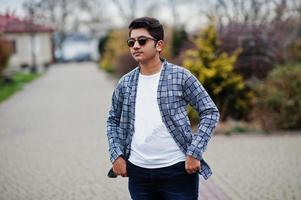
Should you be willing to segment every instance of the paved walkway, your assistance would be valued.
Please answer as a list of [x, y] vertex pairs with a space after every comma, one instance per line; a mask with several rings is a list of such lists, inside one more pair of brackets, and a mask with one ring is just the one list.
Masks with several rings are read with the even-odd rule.
[[[35, 81], [10, 99], [0, 105], [0, 200], [67, 200], [71, 199], [80, 200], [98, 199], [109, 200], [125, 200], [130, 199], [127, 189], [127, 178], [108, 179], [106, 174], [111, 165], [108, 159], [107, 145], [105, 133], [105, 126], [106, 116], [110, 103], [111, 94], [116, 81], [97, 69], [95, 65], [87, 63], [57, 65], [52, 67], [48, 73], [40, 79]], [[215, 172], [213, 176], [209, 181], [200, 183], [201, 199], [208, 200], [247, 199], [301, 199], [301, 174], [300, 170], [301, 162], [301, 136], [286, 136], [268, 137], [256, 136], [214, 137], [211, 141], [207, 152], [205, 156]]]
[[207, 152], [205, 156], [210, 164], [214, 171], [211, 181], [221, 188], [232, 200], [297, 200], [301, 199], [301, 133], [297, 134], [272, 136], [249, 135], [240, 135], [228, 137], [226, 136], [220, 136], [212, 138]]
[[0, 200], [96, 200], [125, 200], [130, 199], [126, 186], [126, 179], [110, 179], [106, 177], [107, 171], [111, 166], [108, 159], [107, 144], [105, 137], [105, 126], [106, 116], [113, 87], [115, 81], [105, 74], [101, 72], [92, 64], [80, 63], [54, 66], [43, 78], [35, 81], [8, 101], [0, 105]]

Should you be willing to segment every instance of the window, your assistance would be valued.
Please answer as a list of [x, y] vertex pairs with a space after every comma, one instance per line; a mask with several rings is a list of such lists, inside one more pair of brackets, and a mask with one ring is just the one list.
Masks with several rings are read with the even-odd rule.
[[12, 48], [12, 54], [16, 54], [17, 53], [17, 49], [16, 42], [15, 40], [10, 40], [11, 50]]

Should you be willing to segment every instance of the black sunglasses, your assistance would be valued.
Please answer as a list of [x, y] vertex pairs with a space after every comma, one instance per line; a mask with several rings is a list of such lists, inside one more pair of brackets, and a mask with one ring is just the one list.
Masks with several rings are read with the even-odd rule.
[[137, 40], [133, 38], [129, 38], [127, 41], [127, 45], [130, 47], [133, 47], [134, 46], [136, 41], [138, 41], [138, 44], [141, 46], [145, 45], [147, 41], [147, 40], [151, 40], [158, 41], [157, 39], [149, 37], [143, 36], [139, 36]]

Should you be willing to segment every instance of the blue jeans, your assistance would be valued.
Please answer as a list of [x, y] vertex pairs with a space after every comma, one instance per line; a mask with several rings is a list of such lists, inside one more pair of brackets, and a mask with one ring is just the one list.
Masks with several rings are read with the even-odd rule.
[[199, 177], [198, 173], [188, 174], [185, 169], [185, 162], [180, 162], [174, 165], [168, 167], [153, 169], [148, 169], [139, 167], [133, 164], [128, 161], [127, 166], [127, 172], [129, 177], [129, 181], [128, 185], [130, 194], [133, 200], [198, 200], [199, 182]]

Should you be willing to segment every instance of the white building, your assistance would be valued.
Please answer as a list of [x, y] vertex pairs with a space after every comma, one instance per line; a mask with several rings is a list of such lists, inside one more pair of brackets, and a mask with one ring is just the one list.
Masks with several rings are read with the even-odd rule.
[[13, 54], [10, 59], [9, 68], [11, 70], [18, 70], [22, 66], [41, 66], [48, 65], [54, 61], [53, 51], [54, 52], [51, 38], [54, 30], [51, 28], [43, 25], [37, 25], [30, 22], [31, 21], [22, 20], [14, 16], [6, 14], [7, 15], [0, 15], [0, 32], [4, 33], [5, 38], [11, 42], [13, 47]]

